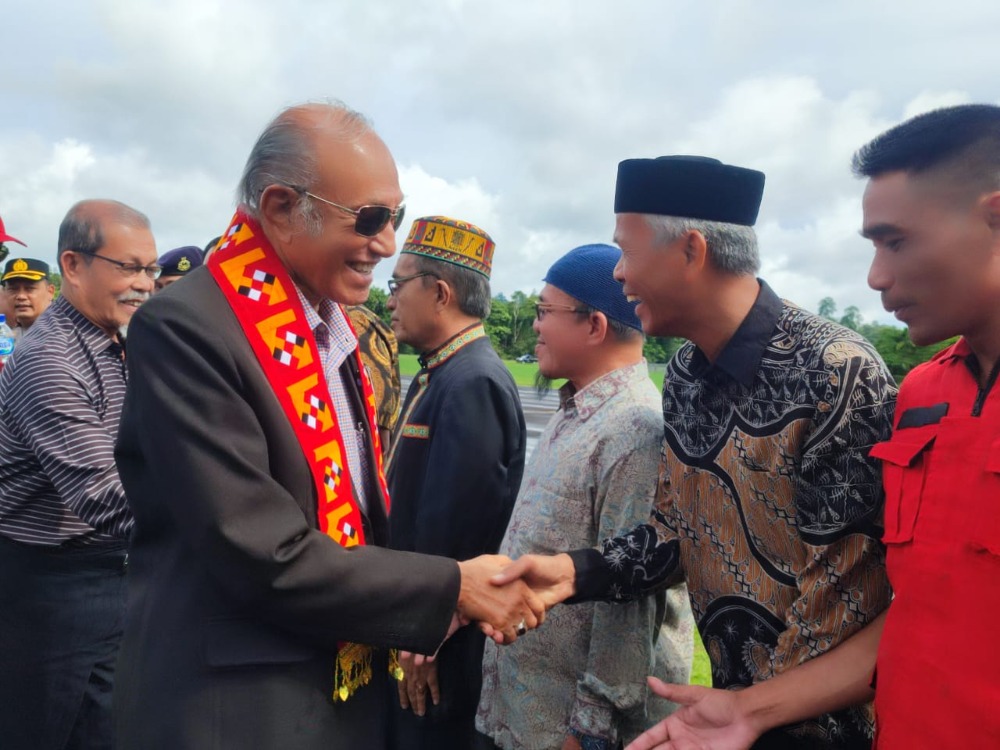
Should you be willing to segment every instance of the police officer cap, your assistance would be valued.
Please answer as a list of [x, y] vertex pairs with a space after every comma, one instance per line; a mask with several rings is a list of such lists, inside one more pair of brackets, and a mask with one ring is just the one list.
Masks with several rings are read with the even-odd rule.
[[162, 267], [161, 276], [184, 276], [196, 267], [201, 266], [203, 261], [202, 250], [194, 246], [185, 246], [169, 251], [159, 258], [158, 264]]
[[8, 261], [6, 265], [2, 276], [0, 279], [5, 284], [8, 280], [19, 279], [25, 279], [31, 281], [50, 280], [50, 268], [48, 264], [40, 260], [29, 258], [16, 258]]
[[619, 163], [615, 200], [615, 213], [637, 213], [672, 216], [751, 226], [756, 222], [763, 191], [765, 176], [762, 172], [725, 164], [716, 159], [699, 156], [674, 155], [648, 159], [627, 159]]

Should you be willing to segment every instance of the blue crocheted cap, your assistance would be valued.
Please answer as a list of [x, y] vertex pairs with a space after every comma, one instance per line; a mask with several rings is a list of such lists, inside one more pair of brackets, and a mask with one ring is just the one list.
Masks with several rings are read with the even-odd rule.
[[606, 244], [592, 244], [578, 247], [570, 251], [554, 263], [543, 280], [583, 303], [604, 313], [607, 317], [638, 330], [643, 329], [635, 312], [636, 303], [627, 302], [621, 286], [613, 277], [613, 270], [620, 257], [620, 249]]

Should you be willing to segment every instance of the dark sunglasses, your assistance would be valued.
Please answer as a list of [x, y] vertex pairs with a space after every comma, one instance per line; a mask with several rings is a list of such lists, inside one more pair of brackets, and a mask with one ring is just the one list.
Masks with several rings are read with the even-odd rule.
[[320, 201], [355, 217], [354, 231], [361, 236], [370, 237], [377, 235], [391, 222], [394, 231], [398, 229], [402, 223], [405, 211], [405, 203], [394, 209], [379, 205], [365, 205], [355, 209], [335, 203], [312, 193], [304, 188], [297, 186], [289, 186], [297, 192]]

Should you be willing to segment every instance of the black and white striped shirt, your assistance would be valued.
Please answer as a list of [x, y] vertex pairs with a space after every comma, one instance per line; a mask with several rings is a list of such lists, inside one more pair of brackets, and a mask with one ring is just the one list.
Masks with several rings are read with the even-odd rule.
[[122, 347], [61, 297], [39, 317], [0, 373], [0, 534], [18, 542], [52, 546], [69, 542], [85, 544], [119, 543], [126, 540], [133, 522], [114, 461], [114, 449], [126, 388], [126, 373]]

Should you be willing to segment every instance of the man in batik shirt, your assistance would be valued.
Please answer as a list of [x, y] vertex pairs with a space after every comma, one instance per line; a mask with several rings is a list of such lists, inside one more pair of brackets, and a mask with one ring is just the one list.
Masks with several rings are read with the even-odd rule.
[[[525, 574], [534, 585], [558, 585], [561, 595], [622, 600], [644, 595], [686, 578], [696, 619], [711, 661], [715, 687], [738, 688], [766, 680], [830, 649], [863, 627], [888, 606], [890, 595], [879, 538], [882, 501], [878, 460], [869, 457], [870, 448], [890, 435], [896, 388], [881, 358], [862, 336], [784, 301], [755, 276], [759, 263], [754, 225], [763, 191], [764, 174], [702, 157], [674, 156], [621, 162], [615, 200], [617, 241], [623, 252], [616, 272], [647, 333], [688, 338], [669, 364], [664, 379], [664, 467], [651, 522], [595, 548], [549, 558], [532, 557], [509, 570], [507, 577]], [[756, 748], [870, 748], [873, 729], [869, 704], [771, 731], [757, 742]]]
[[[612, 275], [620, 252], [611, 245], [580, 246], [559, 259], [548, 271], [536, 310], [538, 367], [543, 376], [568, 380], [560, 390], [560, 408], [545, 428], [529, 464], [500, 552], [512, 557], [599, 544], [604, 539], [629, 530], [648, 518], [656, 486], [662, 430], [659, 395], [644, 361], [641, 323]], [[610, 750], [668, 714], [674, 706], [649, 694], [644, 678], [651, 672], [668, 681], [687, 683], [693, 651], [693, 621], [685, 585], [625, 605], [590, 603], [553, 610], [540, 630], [510, 646], [500, 648], [488, 641], [483, 661], [483, 688], [476, 725], [504, 750], [526, 747], [549, 750], [580, 747]]]

